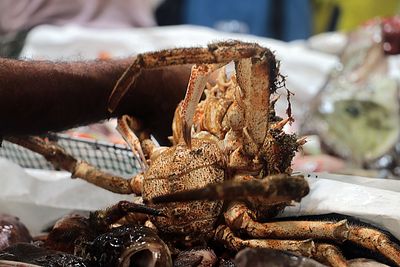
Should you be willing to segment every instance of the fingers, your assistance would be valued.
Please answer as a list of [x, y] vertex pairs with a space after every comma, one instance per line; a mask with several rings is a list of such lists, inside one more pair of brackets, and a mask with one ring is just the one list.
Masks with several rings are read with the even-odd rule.
[[152, 133], [161, 144], [168, 144], [167, 138], [172, 132], [171, 128], [174, 111], [179, 102], [184, 98], [186, 88], [190, 75], [191, 65], [182, 65], [180, 66], [173, 66], [156, 69], [144, 70], [133, 86], [121, 101], [115, 113], [117, 115], [130, 114], [141, 120], [146, 128]]

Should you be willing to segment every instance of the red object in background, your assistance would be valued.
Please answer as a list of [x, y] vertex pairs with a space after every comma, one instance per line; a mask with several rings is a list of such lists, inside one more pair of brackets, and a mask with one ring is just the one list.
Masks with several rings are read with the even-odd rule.
[[112, 56], [110, 52], [106, 51], [100, 51], [98, 54], [98, 59], [103, 60], [108, 60], [112, 58]]
[[382, 32], [383, 44], [383, 48], [386, 54], [390, 54], [392, 55], [396, 54], [400, 54], [400, 19], [399, 15], [394, 17], [388, 18], [387, 19], [383, 19], [382, 24]]
[[318, 155], [304, 155], [298, 156], [294, 158], [292, 168], [296, 171], [307, 172], [305, 173], [312, 172], [328, 172], [333, 173], [343, 171], [346, 167], [346, 162], [339, 158], [325, 154]]

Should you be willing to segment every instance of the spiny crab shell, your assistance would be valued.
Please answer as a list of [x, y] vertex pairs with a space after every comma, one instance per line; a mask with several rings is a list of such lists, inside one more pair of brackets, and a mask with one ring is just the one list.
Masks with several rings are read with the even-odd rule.
[[[203, 140], [193, 139], [191, 150], [185, 144], [180, 144], [167, 149], [157, 157], [154, 160], [146, 173], [146, 178], [143, 182], [143, 186], [142, 197], [145, 202], [156, 196], [164, 195], [169, 193], [201, 188], [213, 183], [219, 183], [223, 182], [225, 175], [225, 162], [224, 155], [215, 143]], [[152, 221], [157, 227], [157, 229], [164, 233], [180, 233], [186, 235], [195, 235], [194, 229], [201, 230], [202, 233], [212, 233], [213, 227], [222, 209], [222, 201], [211, 201], [206, 200], [202, 201], [170, 203], [155, 206], [168, 217], [155, 217]]]

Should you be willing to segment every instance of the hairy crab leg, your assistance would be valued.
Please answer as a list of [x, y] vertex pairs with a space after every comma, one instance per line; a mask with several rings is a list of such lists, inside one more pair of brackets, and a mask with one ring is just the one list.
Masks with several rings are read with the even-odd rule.
[[[156, 209], [149, 207], [145, 205], [134, 203], [126, 201], [121, 201], [116, 204], [103, 210], [99, 210], [94, 212], [91, 212], [89, 218], [91, 224], [96, 226], [96, 229], [107, 229], [113, 224], [117, 222], [121, 219], [126, 216], [130, 213], [137, 213], [154, 216], [160, 216], [164, 217], [165, 215], [160, 211]], [[147, 220], [147, 217], [143, 219]]]
[[131, 179], [130, 184], [132, 190], [135, 195], [141, 195], [142, 193], [144, 177], [144, 172], [149, 168], [146, 157], [151, 161], [155, 158], [159, 156], [163, 151], [167, 149], [166, 147], [161, 147], [157, 145], [150, 139], [146, 137], [139, 139], [133, 130], [132, 123], [134, 118], [128, 115], [124, 115], [118, 119], [117, 129], [121, 134], [130, 147], [132, 151], [135, 156], [139, 161], [142, 168], [142, 172], [136, 175]]
[[271, 176], [262, 179], [253, 179], [245, 181], [235, 181], [227, 180], [222, 183], [210, 184], [203, 188], [173, 193], [153, 198], [150, 202], [157, 203], [176, 202], [200, 200], [231, 200], [244, 199], [257, 196], [265, 198], [265, 203], [269, 203], [273, 204], [279, 202], [285, 202], [294, 200], [298, 201], [303, 197], [308, 194], [309, 190], [308, 185], [303, 176], [290, 176], [283, 174]]
[[346, 220], [344, 220], [337, 222], [303, 221], [284, 221], [260, 223], [252, 219], [256, 217], [250, 209], [243, 203], [235, 203], [234, 205], [230, 206], [224, 215], [227, 225], [235, 230], [244, 230], [249, 233], [250, 236], [256, 238], [266, 238], [264, 237], [272, 238], [309, 239], [307, 238], [318, 239], [324, 238], [329, 239], [334, 239], [340, 241], [344, 241], [347, 236], [349, 227]]
[[123, 117], [118, 118], [117, 130], [128, 144], [130, 147], [134, 155], [138, 160], [142, 169], [142, 171], [146, 171], [148, 169], [148, 165], [141, 146], [139, 138], [135, 135], [130, 126], [131, 121], [131, 117], [127, 115], [121, 116]]
[[400, 248], [396, 243], [392, 242], [388, 236], [378, 230], [366, 227], [349, 225], [346, 219], [338, 222], [320, 221], [288, 221], [260, 223], [254, 220], [255, 215], [242, 203], [237, 203], [229, 208], [224, 214], [227, 225], [235, 230], [244, 231], [250, 236], [254, 238], [304, 239], [314, 239], [331, 240], [340, 242], [349, 241], [357, 244], [374, 252], [379, 253], [398, 265], [400, 265]]
[[316, 244], [312, 239], [302, 240], [289, 240], [267, 239], [254, 239], [244, 240], [234, 235], [230, 228], [224, 225], [220, 225], [216, 230], [215, 239], [222, 242], [227, 247], [232, 250], [237, 251], [246, 247], [275, 249], [287, 251], [304, 256], [316, 258], [317, 260], [329, 263], [332, 266], [342, 267], [343, 266], [348, 266], [346, 259], [342, 255], [338, 248], [329, 244]]
[[247, 58], [236, 61], [236, 77], [241, 90], [240, 96], [242, 105], [241, 110], [244, 114], [244, 126], [243, 130], [244, 142], [244, 148], [246, 154], [257, 155], [259, 149], [264, 141], [268, 127], [270, 91], [270, 73], [267, 60], [264, 56], [263, 58]]
[[62, 148], [54, 142], [46, 141], [38, 137], [27, 137], [23, 138], [13, 137], [6, 137], [5, 139], [11, 142], [24, 147], [42, 155], [57, 168], [59, 168], [71, 172], [73, 178], [79, 178], [112, 192], [122, 194], [132, 194], [133, 190], [131, 185], [130, 180], [104, 172], [84, 161], [77, 160], [73, 156], [69, 154]]
[[351, 226], [349, 230], [349, 234], [347, 240], [362, 246], [366, 248], [379, 253], [383, 255], [389, 259], [397, 265], [400, 266], [400, 246], [391, 241], [386, 235], [378, 230], [364, 227], [356, 226]]
[[215, 65], [209, 64], [204, 65], [195, 65], [192, 67], [191, 74], [188, 85], [185, 97], [181, 105], [182, 134], [184, 140], [187, 146], [191, 149], [191, 130], [193, 122], [193, 119], [198, 102], [199, 102], [206, 85], [208, 79], [211, 73], [222, 66], [219, 64]]
[[151, 52], [137, 55], [131, 66], [126, 70], [116, 84], [110, 96], [108, 104], [109, 112], [114, 112], [120, 101], [132, 85], [134, 84], [142, 69], [149, 69], [173, 65], [194, 64], [204, 64], [227, 63], [233, 60], [237, 60], [242, 58], [261, 57], [266, 53], [272, 53], [267, 49], [262, 47], [257, 44], [238, 41], [229, 41], [210, 44], [205, 48], [200, 47], [196, 48], [180, 48], [155, 52]]

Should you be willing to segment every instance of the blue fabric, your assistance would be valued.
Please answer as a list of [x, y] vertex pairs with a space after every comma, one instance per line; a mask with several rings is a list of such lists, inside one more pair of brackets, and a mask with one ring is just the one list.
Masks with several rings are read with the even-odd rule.
[[184, 0], [183, 7], [183, 22], [187, 24], [201, 25], [216, 28], [217, 24], [223, 22], [236, 21], [248, 28], [247, 33], [285, 40], [304, 39], [310, 36], [311, 32], [311, 10], [309, 0], [253, 0], [249, 1], [239, 0]]
[[282, 40], [289, 41], [297, 39], [306, 39], [311, 36], [312, 32], [312, 13], [311, 6], [308, 0], [286, 0], [282, 2], [284, 3], [283, 9]]

